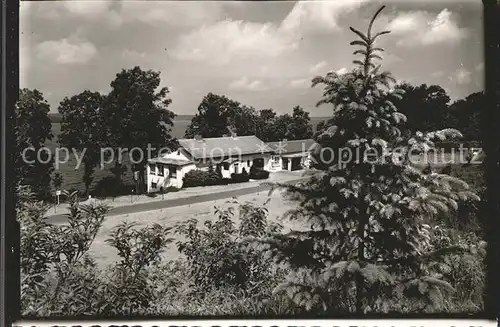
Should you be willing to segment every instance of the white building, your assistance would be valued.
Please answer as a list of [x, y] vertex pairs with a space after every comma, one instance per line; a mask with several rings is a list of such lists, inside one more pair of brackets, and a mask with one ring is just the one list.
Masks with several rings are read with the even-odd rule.
[[230, 178], [232, 173], [242, 173], [244, 169], [248, 174], [253, 164], [257, 167], [269, 170], [270, 161], [272, 150], [268, 145], [255, 136], [230, 136], [232, 137], [183, 139], [178, 140], [180, 146], [177, 151], [149, 160], [146, 173], [147, 175], [147, 192], [151, 193], [160, 191], [170, 187], [182, 188], [183, 178], [187, 172], [196, 169], [208, 170], [210, 166], [221, 171], [223, 178]]
[[277, 171], [286, 170], [291, 171], [300, 170], [309, 167], [311, 162], [311, 152], [320, 145], [311, 139], [305, 139], [303, 140], [299, 140], [289, 141], [285, 140], [277, 142], [272, 142], [268, 143], [269, 146], [273, 151], [268, 169], [270, 171]]

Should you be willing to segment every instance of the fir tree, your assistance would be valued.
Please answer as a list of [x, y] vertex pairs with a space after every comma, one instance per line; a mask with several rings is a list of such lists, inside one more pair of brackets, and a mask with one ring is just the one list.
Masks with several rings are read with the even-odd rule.
[[[331, 71], [324, 77], [315, 77], [312, 82], [313, 86], [324, 84], [323, 98], [317, 105], [328, 104], [333, 105], [333, 116], [329, 125], [317, 139], [323, 150], [314, 156], [319, 175], [303, 186], [275, 185], [299, 196], [300, 204], [287, 214], [288, 218], [299, 222], [303, 228], [284, 234], [277, 234], [263, 241], [277, 262], [288, 265], [292, 272], [285, 283], [278, 288], [276, 292], [284, 292], [298, 305], [315, 313], [354, 313], [426, 310], [432, 309], [442, 296], [454, 288], [430, 271], [426, 263], [451, 250], [434, 248], [429, 241], [428, 223], [442, 212], [455, 209], [460, 198], [477, 198], [463, 181], [441, 174], [424, 174], [410, 163], [410, 151], [425, 150], [433, 146], [433, 141], [462, 136], [458, 131], [450, 129], [427, 133], [418, 132], [410, 138], [401, 129], [406, 119], [389, 99], [402, 97], [404, 92], [394, 87], [395, 81], [390, 72], [380, 70], [381, 65], [374, 65], [374, 59], [383, 60], [379, 53], [384, 49], [375, 47], [375, 40], [389, 31], [372, 34], [372, 26], [382, 6], [371, 20], [366, 34], [350, 27], [359, 38], [350, 44], [362, 47], [353, 53], [363, 58], [352, 62], [359, 66], [343, 76]], [[354, 154], [350, 160], [344, 155], [345, 162], [339, 164], [337, 155], [332, 163], [326, 149], [335, 149], [335, 153]]]

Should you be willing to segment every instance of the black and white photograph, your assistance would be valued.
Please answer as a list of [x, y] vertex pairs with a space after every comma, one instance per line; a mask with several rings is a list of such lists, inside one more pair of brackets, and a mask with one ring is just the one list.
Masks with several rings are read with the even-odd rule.
[[480, 117], [486, 105], [483, 3], [471, 0], [405, 1], [386, 0], [264, 1], [64, 1], [21, 1], [19, 11], [19, 96], [15, 108], [15, 211], [20, 228], [19, 259], [21, 316], [26, 319], [73, 317], [332, 317], [373, 315], [478, 314], [485, 311], [487, 236], [486, 188], [484, 143], [488, 140]]

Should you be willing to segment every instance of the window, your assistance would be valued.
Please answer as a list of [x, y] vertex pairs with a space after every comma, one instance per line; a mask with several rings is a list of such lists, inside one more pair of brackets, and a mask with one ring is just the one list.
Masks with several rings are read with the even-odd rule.
[[273, 156], [272, 159], [273, 163], [275, 164], [279, 164], [279, 156]]
[[247, 165], [249, 168], [251, 164], [250, 161], [251, 160], [247, 160]]
[[229, 170], [229, 163], [225, 162], [223, 164], [223, 169], [225, 170]]
[[158, 165], [158, 176], [164, 176], [164, 166], [162, 165]]
[[234, 163], [234, 171], [237, 175], [239, 172], [239, 164], [238, 163]]
[[175, 166], [171, 166], [167, 167], [169, 168], [169, 177], [172, 178], [176, 178], [177, 176], [177, 167]]
[[150, 175], [156, 175], [156, 166], [155, 164], [151, 164], [149, 165], [150, 171]]

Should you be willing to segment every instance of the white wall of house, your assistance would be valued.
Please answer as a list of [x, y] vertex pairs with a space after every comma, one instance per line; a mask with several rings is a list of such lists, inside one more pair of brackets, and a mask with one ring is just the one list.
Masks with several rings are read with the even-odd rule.
[[[288, 160], [287, 171], [291, 171], [292, 166], [291, 163], [293, 156], [293, 154], [284, 154], [282, 155], [271, 155], [267, 169], [268, 170], [272, 172], [280, 171], [284, 170], [283, 168], [283, 164], [284, 160]], [[311, 155], [308, 151], [307, 155], [304, 155], [301, 159], [301, 163], [306, 167], [310, 166], [311, 159]]]
[[[148, 164], [146, 172], [147, 174], [147, 192], [150, 193], [159, 192], [163, 188], [164, 190], [170, 187], [182, 188], [183, 180], [184, 175], [191, 170], [196, 169], [196, 166], [193, 164], [182, 166], [167, 165], [159, 163], [155, 164]], [[154, 166], [155, 171], [151, 171]]]
[[[150, 193], [159, 192], [161, 188], [165, 189], [172, 186], [178, 188], [182, 188], [183, 178], [189, 171], [197, 169], [208, 171], [208, 166], [197, 167], [195, 163], [183, 166], [176, 166], [157, 163], [157, 164], [148, 164], [146, 169], [147, 181], [147, 192]], [[223, 166], [221, 170], [223, 178], [231, 178], [231, 174], [236, 173], [242, 173], [244, 168], [249, 173], [255, 159], [263, 159], [264, 169], [270, 170], [271, 156], [270, 154], [254, 154], [250, 155], [243, 155], [236, 161], [228, 165], [228, 171]], [[189, 155], [181, 149], [177, 151], [161, 156], [164, 158], [182, 160], [189, 160]], [[216, 169], [216, 164], [221, 162], [218, 160], [214, 160], [213, 168]], [[154, 165], [156, 171], [151, 171], [153, 166]], [[167, 177], [167, 167], [169, 171], [169, 175]], [[153, 187], [152, 183], [155, 183], [157, 187]], [[173, 170], [175, 167], [175, 173]]]
[[[232, 173], [242, 173], [244, 168], [248, 174], [253, 164], [255, 159], [260, 159], [260, 158], [264, 160], [264, 169], [267, 169], [269, 162], [270, 158], [270, 154], [253, 154], [251, 155], [242, 155], [241, 158], [237, 158], [237, 161], [228, 164], [228, 169], [224, 169], [224, 163], [221, 163], [222, 166], [221, 171], [223, 178], [230, 178]], [[215, 160], [213, 165], [215, 170], [215, 165], [221, 162], [219, 160]], [[208, 169], [207, 167], [203, 169]]]
[[279, 155], [271, 155], [267, 165], [267, 170], [271, 172], [281, 171], [282, 169], [283, 161], [281, 156]]

